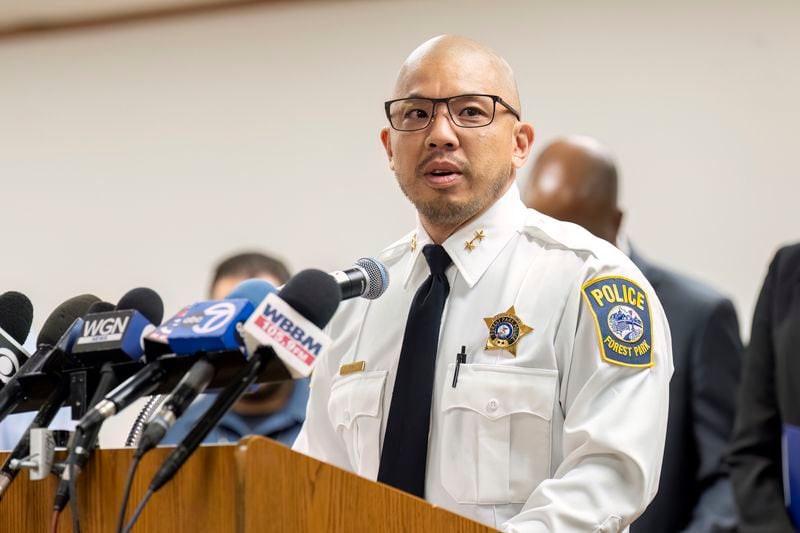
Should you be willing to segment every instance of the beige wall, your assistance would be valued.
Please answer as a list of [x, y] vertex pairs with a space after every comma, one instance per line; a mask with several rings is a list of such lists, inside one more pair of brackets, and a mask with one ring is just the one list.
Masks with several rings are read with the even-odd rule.
[[86, 290], [113, 301], [132, 286], [149, 285], [163, 296], [168, 314], [203, 296], [211, 263], [231, 250], [258, 246], [281, 253], [295, 267], [343, 268], [362, 255], [372, 255], [413, 226], [413, 211], [395, 185], [376, 135], [383, 123], [382, 106], [401, 60], [417, 43], [440, 32], [458, 32], [486, 42], [506, 56], [517, 72], [526, 117], [537, 127], [536, 152], [552, 137], [575, 132], [598, 136], [616, 151], [621, 166], [628, 230], [638, 247], [652, 258], [706, 280], [733, 297], [746, 325], [769, 258], [780, 243], [800, 239], [797, 167], [800, 76], [800, 3], [727, 1], [644, 7], [640, 2], [453, 2], [421, 3], [385, 1], [267, 6], [202, 16], [0, 42], [0, 187], [3, 203], [0, 290], [19, 289], [34, 301], [37, 327], [62, 300]]

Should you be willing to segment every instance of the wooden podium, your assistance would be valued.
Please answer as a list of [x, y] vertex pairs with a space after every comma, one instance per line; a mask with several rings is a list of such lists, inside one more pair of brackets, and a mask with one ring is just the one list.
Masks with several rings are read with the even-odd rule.
[[[249, 437], [234, 445], [202, 446], [187, 462], [174, 479], [153, 496], [133, 530], [140, 533], [295, 532], [444, 532], [487, 533], [495, 530], [434, 506], [425, 501], [297, 453], [280, 444], [261, 437]], [[113, 533], [126, 476], [133, 450], [97, 450], [90, 464], [78, 481], [78, 490], [82, 531], [86, 533]], [[52, 514], [52, 503], [57, 481], [54, 476], [42, 481], [29, 481], [27, 472], [21, 472], [0, 502], [0, 533], [48, 533]], [[159, 448], [146, 455], [137, 472], [127, 513], [129, 517], [170, 448]], [[59, 519], [59, 533], [71, 532], [71, 518], [67, 507]], [[0, 454], [1, 462], [8, 454]]]

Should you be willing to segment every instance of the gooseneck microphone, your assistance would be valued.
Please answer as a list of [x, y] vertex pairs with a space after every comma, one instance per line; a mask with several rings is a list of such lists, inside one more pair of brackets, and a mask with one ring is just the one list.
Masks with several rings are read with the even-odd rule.
[[384, 293], [389, 283], [389, 277], [388, 272], [382, 263], [372, 258], [362, 258], [357, 260], [353, 267], [342, 271], [331, 272], [341, 291], [341, 299], [346, 300], [355, 297], [363, 297], [367, 299], [376, 299]]
[[30, 331], [33, 318], [33, 307], [29, 299], [23, 294], [13, 291], [8, 291], [0, 295], [0, 389], [4, 386], [27, 360], [29, 356], [23, 345]]

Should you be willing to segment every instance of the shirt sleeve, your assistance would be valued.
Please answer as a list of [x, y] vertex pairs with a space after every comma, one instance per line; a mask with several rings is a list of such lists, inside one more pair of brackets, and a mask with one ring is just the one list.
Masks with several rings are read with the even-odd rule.
[[[561, 383], [560, 404], [564, 417], [561, 439], [563, 459], [552, 477], [541, 483], [528, 498], [521, 512], [503, 525], [503, 530], [510, 532], [616, 532], [626, 527], [643, 512], [656, 493], [662, 462], [667, 422], [669, 383], [673, 368], [669, 328], [660, 303], [653, 290], [641, 274], [632, 265], [624, 268], [589, 268], [573, 289], [565, 308], [555, 342], [560, 361]], [[624, 300], [625, 291], [637, 286], [646, 298], [650, 330], [643, 333], [651, 345], [650, 358], [624, 359], [636, 354], [631, 351], [621, 355], [625, 342], [614, 345], [613, 338], [602, 326], [613, 321], [606, 315], [600, 315], [583, 293], [592, 282], [606, 283], [624, 279], [627, 289], [619, 289]]]

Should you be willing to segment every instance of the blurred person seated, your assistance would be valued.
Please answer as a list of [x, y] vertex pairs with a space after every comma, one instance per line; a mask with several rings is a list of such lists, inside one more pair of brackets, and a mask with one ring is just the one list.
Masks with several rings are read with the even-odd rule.
[[[305, 419], [305, 412], [308, 399], [308, 379], [280, 383], [255, 385], [238, 400], [207, 437], [205, 443], [235, 442], [247, 435], [263, 435], [291, 447]], [[285, 283], [290, 277], [289, 271], [281, 261], [263, 254], [251, 252], [238, 254], [223, 260], [215, 270], [210, 289], [210, 299], [222, 299], [239, 283], [247, 279], [258, 278], [270, 282], [276, 287]], [[161, 444], [176, 444], [181, 441], [216, 399], [214, 392], [199, 396], [168, 432]]]
[[739, 391], [737, 418], [728, 462], [741, 517], [740, 532], [745, 533], [788, 533], [800, 530], [800, 243], [781, 248], [772, 260], [755, 308], [749, 345], [745, 353], [742, 381]]
[[735, 413], [735, 391], [739, 378], [742, 348], [737, 317], [732, 302], [704, 284], [651, 263], [640, 255], [619, 231], [624, 215], [618, 204], [618, 177], [615, 163], [608, 150], [597, 141], [589, 137], [571, 136], [554, 142], [546, 147], [537, 159], [522, 198], [527, 206], [560, 220], [576, 223], [624, 251], [651, 283], [661, 301], [671, 329], [675, 370], [670, 383], [670, 401], [665, 453], [658, 493], [645, 512], [631, 526], [631, 532], [651, 533], [684, 531], [701, 532], [724, 532], [736, 530], [737, 516], [731, 485], [724, 463], [724, 455], [732, 430]]

